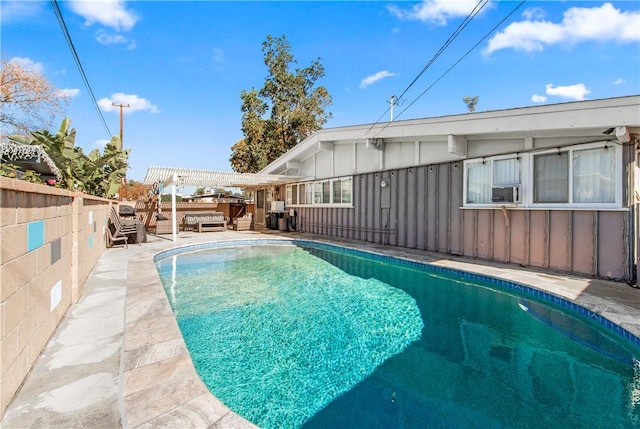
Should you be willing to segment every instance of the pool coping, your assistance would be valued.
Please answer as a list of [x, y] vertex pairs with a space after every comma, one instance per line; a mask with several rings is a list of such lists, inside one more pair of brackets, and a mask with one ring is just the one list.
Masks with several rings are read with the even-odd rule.
[[[235, 245], [299, 243], [310, 242], [333, 246], [386, 258], [400, 259], [410, 264], [428, 265], [444, 272], [463, 272], [471, 278], [494, 279], [502, 285], [515, 285], [515, 289], [560, 304], [591, 317], [640, 346], [640, 290], [629, 291], [626, 285], [597, 279], [583, 278], [478, 260], [472, 260], [424, 251], [375, 245], [363, 242], [338, 240], [303, 235], [305, 238], [286, 236], [278, 237], [255, 233], [251, 237], [231, 238], [227, 236], [216, 239], [209, 234], [197, 242], [181, 245], [169, 244], [142, 252], [130, 259], [127, 272], [124, 337], [121, 364], [122, 379], [123, 426], [133, 428], [184, 427], [251, 428], [258, 427], [233, 412], [208, 391], [196, 372], [172, 311], [155, 265], [157, 258], [186, 251]], [[594, 294], [587, 291], [595, 285]]]

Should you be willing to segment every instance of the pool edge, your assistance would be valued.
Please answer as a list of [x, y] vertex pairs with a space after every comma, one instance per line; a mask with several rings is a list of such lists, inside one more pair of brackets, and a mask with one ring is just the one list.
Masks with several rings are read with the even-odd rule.
[[[581, 291], [573, 297], [538, 288], [530, 284], [509, 278], [515, 275], [532, 275], [530, 270], [507, 267], [496, 267], [483, 261], [472, 261], [436, 255], [412, 255], [398, 248], [382, 249], [359, 242], [350, 244], [319, 239], [279, 238], [265, 236], [252, 238], [211, 240], [177, 246], [173, 243], [165, 245], [163, 249], [151, 249], [140, 254], [130, 260], [127, 279], [126, 318], [123, 352], [123, 364], [132, 358], [134, 350], [140, 351], [140, 347], [130, 348], [127, 342], [137, 329], [137, 335], [146, 327], [170, 326], [170, 330], [176, 328], [180, 338], [174, 335], [171, 340], [152, 341], [153, 333], [148, 331], [149, 343], [143, 346], [150, 353], [135, 356], [143, 365], [123, 371], [122, 395], [126, 419], [124, 427], [151, 428], [163, 424], [174, 426], [190, 418], [190, 426], [209, 426], [213, 424], [222, 428], [253, 428], [257, 427], [228, 408], [204, 387], [204, 383], [198, 377], [172, 313], [169, 317], [165, 311], [170, 307], [155, 265], [157, 258], [185, 251], [236, 245], [246, 245], [271, 243], [275, 244], [316, 243], [409, 262], [467, 274], [506, 282], [564, 301], [569, 305], [580, 307], [630, 335], [629, 339], [636, 345], [640, 344], [640, 323], [634, 323], [630, 326], [634, 333], [617, 322], [614, 317], [604, 315], [611, 310], [613, 305], [623, 310], [619, 313], [640, 321], [640, 310], [610, 301]], [[189, 371], [192, 384], [181, 389], [177, 382], [178, 395], [169, 394], [165, 385], [172, 383], [159, 380], [157, 384], [141, 390], [128, 385], [133, 380], [144, 379], [143, 367], [152, 378], [163, 370], [175, 375], [170, 368], [172, 364], [178, 364], [183, 371]], [[155, 314], [165, 325], [149, 322], [155, 317], [150, 313], [140, 317], [140, 309], [131, 307], [140, 304], [131, 298], [130, 291], [145, 287], [154, 289], [154, 301], [143, 304], [151, 307], [156, 306]], [[171, 352], [160, 353], [167, 341], [173, 341], [186, 351], [174, 356]], [[158, 395], [174, 399], [174, 403], [168, 404], [153, 402]], [[573, 280], [584, 283], [591, 280], [570, 277], [556, 276], [561, 281]], [[189, 357], [188, 363], [184, 363], [184, 354]], [[194, 414], [199, 421], [193, 422]], [[132, 370], [139, 373], [134, 376]]]

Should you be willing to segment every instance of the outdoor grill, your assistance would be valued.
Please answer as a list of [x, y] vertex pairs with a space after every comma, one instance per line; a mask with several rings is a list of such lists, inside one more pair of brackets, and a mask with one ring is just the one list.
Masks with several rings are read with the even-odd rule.
[[131, 206], [125, 205], [119, 205], [119, 209], [118, 207], [120, 217], [135, 217], [135, 208]]

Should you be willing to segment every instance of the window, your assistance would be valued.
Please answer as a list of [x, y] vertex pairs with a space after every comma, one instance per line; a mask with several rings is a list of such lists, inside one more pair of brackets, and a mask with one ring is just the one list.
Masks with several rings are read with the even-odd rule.
[[475, 204], [488, 204], [493, 202], [492, 197], [493, 187], [500, 187], [519, 186], [521, 182], [520, 173], [520, 167], [521, 161], [520, 157], [512, 156], [511, 158], [503, 159], [491, 159], [466, 163], [466, 203]]
[[607, 146], [587, 149], [571, 149], [554, 153], [534, 155], [534, 203], [596, 204], [615, 203], [616, 198], [615, 170], [615, 148]]
[[469, 164], [467, 171], [467, 203], [487, 203], [491, 202], [491, 179], [490, 174], [491, 172], [490, 165], [485, 162], [479, 162], [477, 163]]
[[322, 204], [323, 189], [322, 184], [323, 183], [314, 183], [313, 186], [313, 204]]
[[299, 184], [298, 187], [299, 192], [298, 193], [298, 198], [299, 204], [305, 204], [305, 184]]
[[573, 202], [578, 203], [615, 203], [615, 150], [612, 148], [603, 149], [595, 148], [597, 149], [579, 150], [573, 151]]
[[543, 206], [597, 208], [609, 208], [614, 209], [622, 207], [622, 148], [618, 145], [602, 142], [546, 150], [464, 161], [464, 206], [485, 205], [498, 206], [515, 201], [522, 207]]
[[286, 205], [290, 205], [292, 204], [293, 196], [293, 187], [291, 186], [286, 186], [286, 195], [285, 202], [286, 200]]
[[351, 206], [352, 202], [352, 177], [344, 177], [342, 178], [312, 182], [286, 185], [286, 197], [287, 205], [310, 206], [329, 206], [327, 205]]
[[534, 156], [534, 172], [533, 176], [534, 180], [534, 203], [568, 203], [569, 190], [569, 177], [568, 172], [569, 168], [568, 159], [569, 159], [568, 152], [559, 152]]
[[326, 182], [322, 182], [322, 204], [328, 204], [331, 202], [330, 197], [330, 185], [331, 185], [329, 181], [324, 181]]
[[305, 199], [304, 203], [309, 205], [313, 204], [313, 184], [309, 182], [306, 186], [305, 191]]
[[351, 204], [352, 201], [351, 196], [351, 190], [352, 178], [343, 178], [341, 179], [337, 179], [332, 182], [333, 190], [333, 197], [332, 204]]

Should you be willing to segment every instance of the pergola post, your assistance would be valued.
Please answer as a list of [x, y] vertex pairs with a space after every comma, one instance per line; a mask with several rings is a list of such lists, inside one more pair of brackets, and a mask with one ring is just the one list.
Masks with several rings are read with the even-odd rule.
[[172, 195], [171, 199], [172, 203], [172, 239], [175, 243], [177, 240], [177, 221], [176, 198], [176, 190], [178, 177], [176, 173], [174, 173], [172, 179]]

